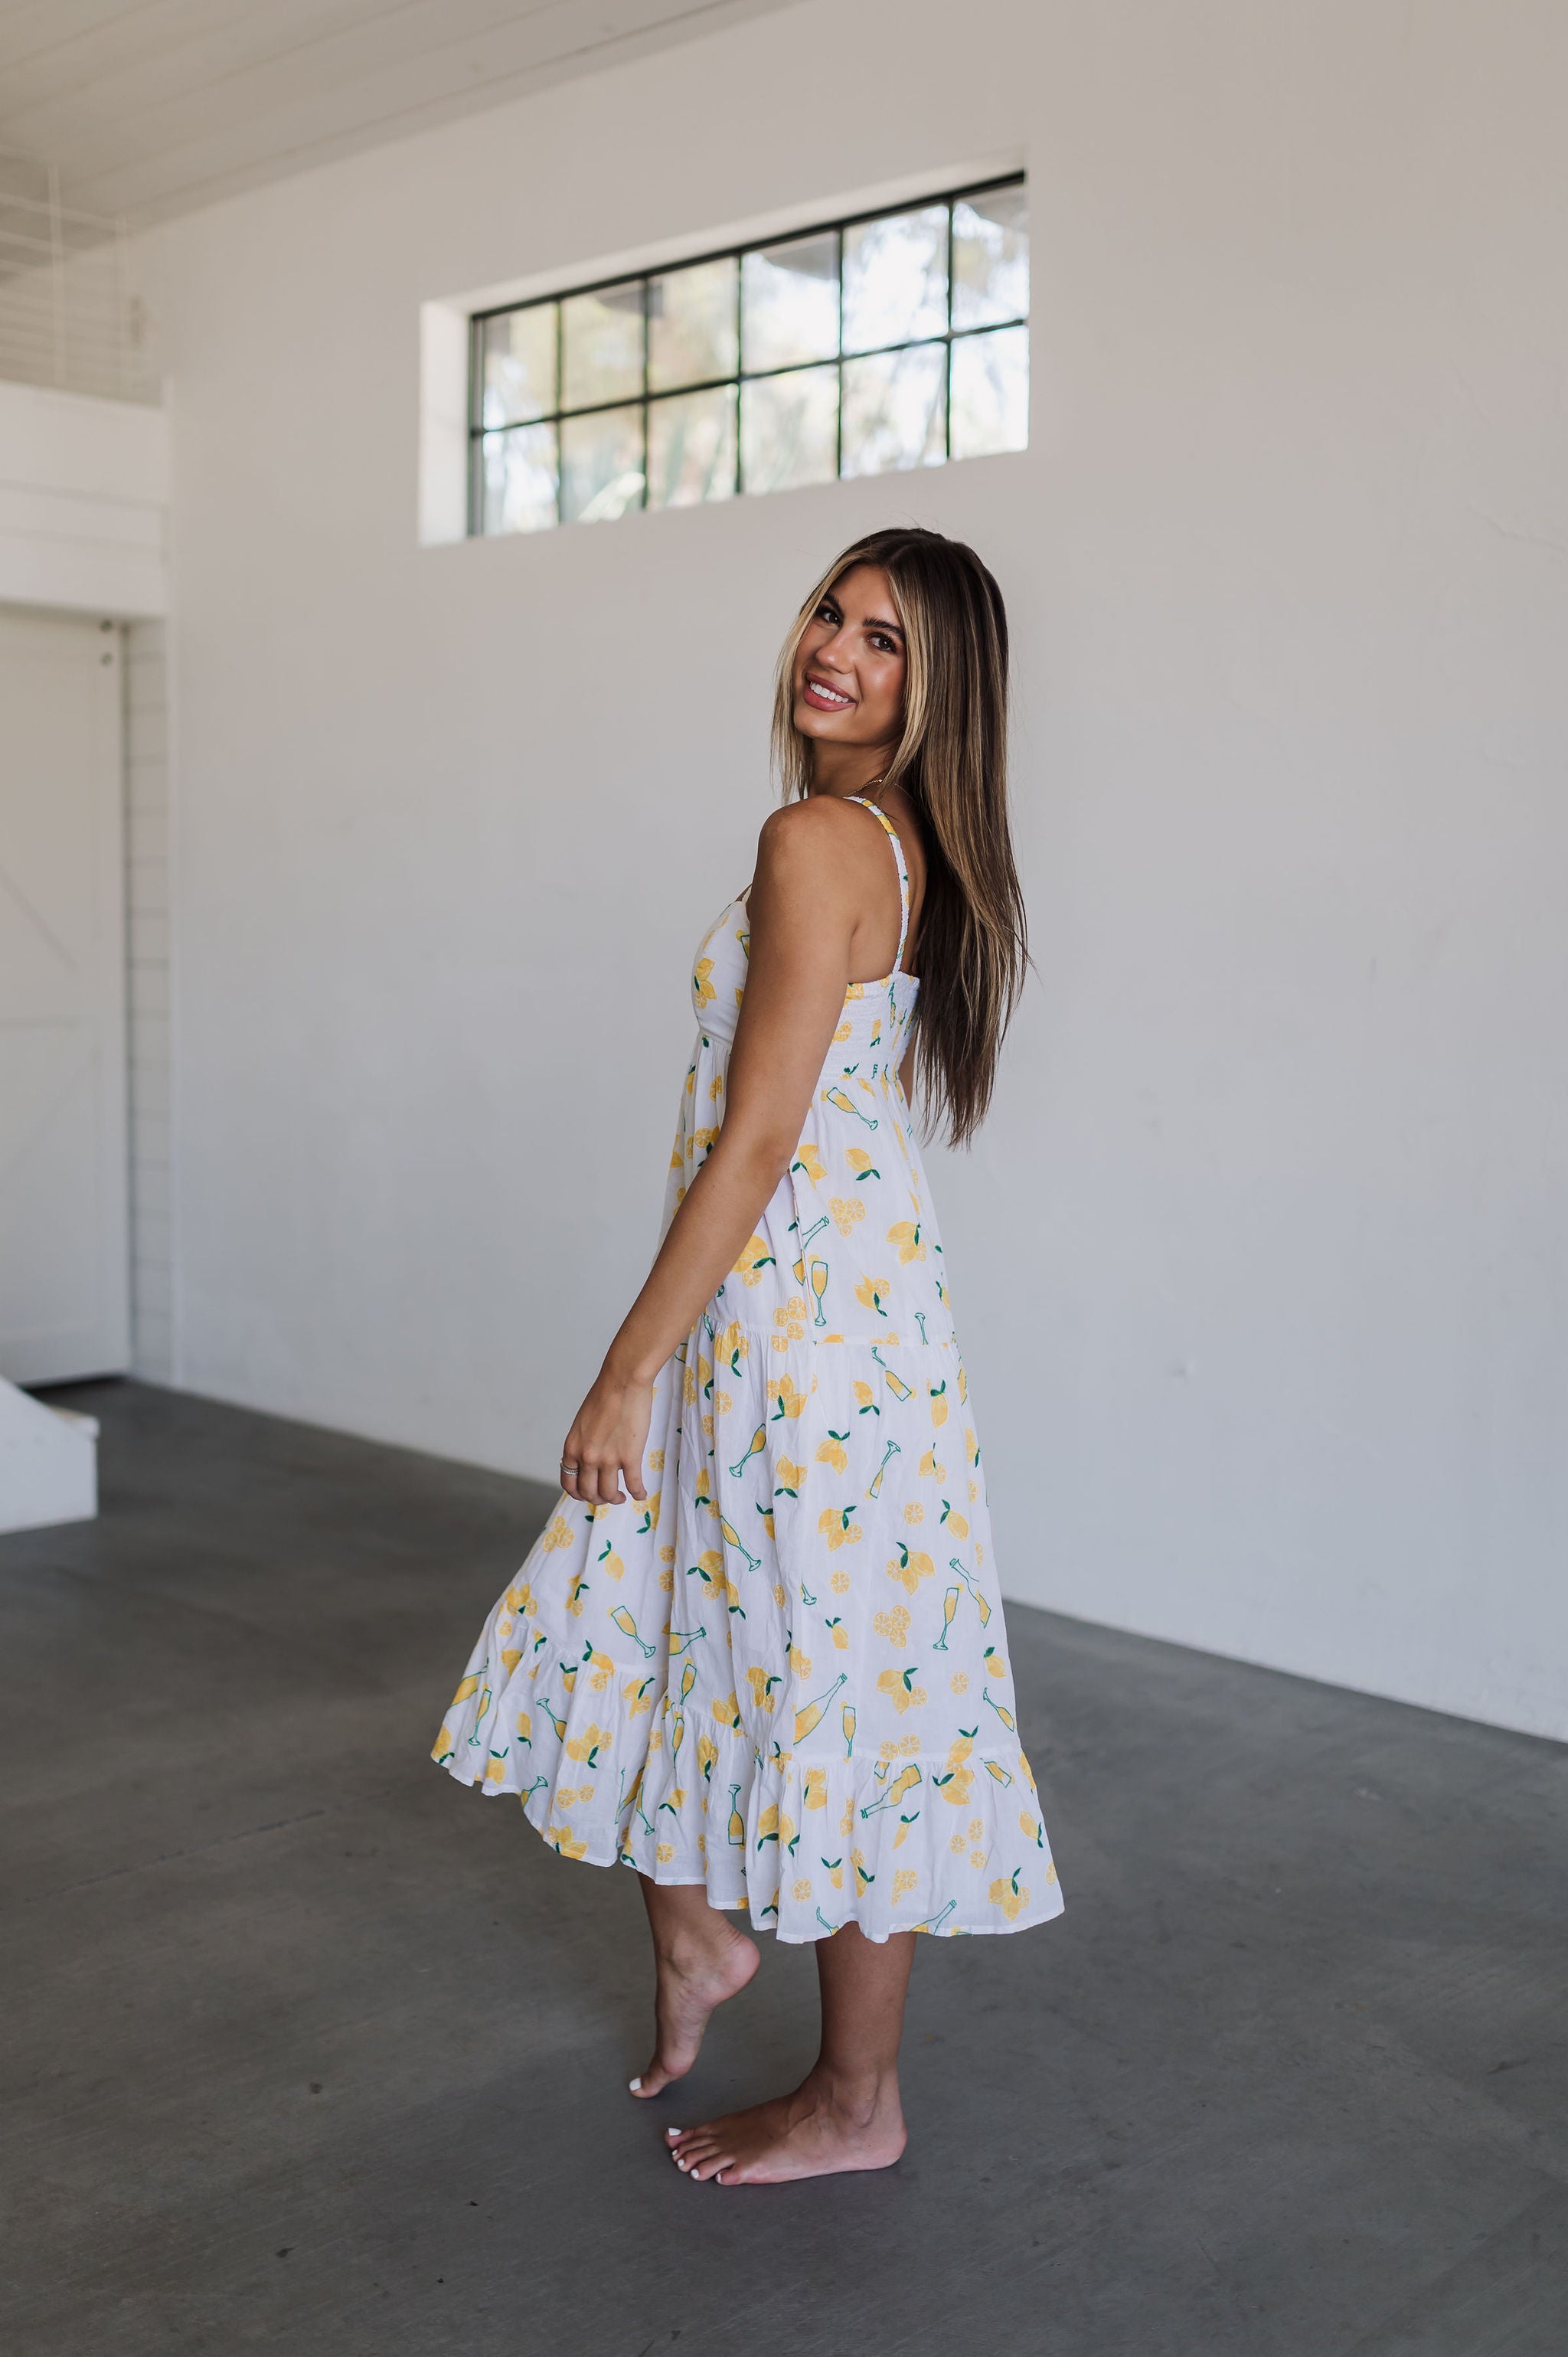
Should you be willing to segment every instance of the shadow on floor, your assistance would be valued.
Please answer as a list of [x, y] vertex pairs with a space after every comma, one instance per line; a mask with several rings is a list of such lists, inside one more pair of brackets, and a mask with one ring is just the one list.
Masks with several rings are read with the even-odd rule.
[[773, 1948], [678, 2096], [641, 2110], [622, 2091], [648, 2049], [648, 1965], [634, 1881], [557, 1860], [510, 1803], [457, 1790], [425, 1756], [475, 1632], [553, 1501], [538, 1486], [126, 1383], [57, 1394], [103, 1418], [102, 1520], [0, 1540], [6, 2143], [16, 2203], [0, 2341], [17, 2357], [156, 2357], [258, 2347], [296, 2357], [1563, 2357], [1568, 2339], [1568, 2143], [1562, 1748], [1011, 1607], [1013, 1664], [1069, 1907], [1060, 1921], [1008, 1940], [921, 1943], [906, 2046], [910, 2151], [886, 2174], [779, 2189], [693, 2187], [660, 2155], [661, 2126], [774, 2091], [811, 2055], [815, 1980], [810, 1953]]

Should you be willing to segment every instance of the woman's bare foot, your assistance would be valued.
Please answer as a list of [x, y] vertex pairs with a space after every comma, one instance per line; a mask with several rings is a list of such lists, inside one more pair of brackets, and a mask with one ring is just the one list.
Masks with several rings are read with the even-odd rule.
[[675, 2164], [697, 2180], [709, 2179], [725, 2185], [773, 2183], [818, 2175], [886, 2168], [898, 2159], [906, 2145], [906, 2132], [896, 2076], [889, 2074], [850, 2082], [834, 2079], [819, 2066], [793, 2093], [720, 2118], [690, 2130], [669, 2129], [667, 2135]]
[[700, 1909], [683, 1908], [680, 1920], [671, 1920], [667, 1910], [655, 1918], [656, 1998], [656, 2041], [653, 2056], [640, 2075], [629, 2082], [629, 2091], [639, 2098], [652, 2097], [689, 2071], [695, 2061], [708, 2020], [718, 2005], [736, 1995], [752, 1979], [760, 1961], [757, 1944], [703, 1900]]

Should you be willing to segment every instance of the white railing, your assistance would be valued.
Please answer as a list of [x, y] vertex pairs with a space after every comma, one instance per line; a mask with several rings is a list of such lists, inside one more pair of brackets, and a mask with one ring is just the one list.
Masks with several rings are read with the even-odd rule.
[[125, 225], [64, 205], [56, 168], [0, 152], [0, 379], [144, 402], [155, 399], [141, 348], [140, 316], [128, 283]]

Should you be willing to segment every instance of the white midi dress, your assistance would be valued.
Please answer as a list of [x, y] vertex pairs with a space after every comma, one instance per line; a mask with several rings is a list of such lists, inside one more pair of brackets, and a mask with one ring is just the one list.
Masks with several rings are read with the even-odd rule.
[[[1016, 1931], [1058, 1914], [1063, 1902], [1019, 1731], [972, 1406], [950, 1310], [940, 1242], [899, 1075], [919, 984], [900, 970], [909, 911], [908, 875], [897, 831], [873, 802], [865, 803], [891, 838], [903, 916], [894, 972], [849, 989], [797, 1153], [738, 1262], [656, 1382], [644, 1472], [648, 1501], [592, 1508], [564, 1497], [482, 1631], [432, 1754], [459, 1781], [520, 1798], [528, 1819], [563, 1856], [604, 1865], [620, 1861], [660, 1883], [693, 1885], [789, 1942], [816, 1941], [853, 1921], [874, 1941], [907, 1929], [953, 1934]], [[744, 895], [723, 911], [701, 943], [692, 980], [699, 1032], [684, 1087], [662, 1224], [666, 1229], [722, 1125], [726, 1070], [747, 973], [748, 923]]]

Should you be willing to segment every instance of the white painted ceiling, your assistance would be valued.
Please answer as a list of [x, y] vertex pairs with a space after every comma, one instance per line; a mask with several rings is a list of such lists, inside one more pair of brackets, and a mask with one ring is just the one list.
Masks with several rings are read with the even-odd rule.
[[789, 5], [791, 0], [0, 0], [0, 149], [59, 168], [63, 201], [93, 212], [147, 222], [519, 96], [530, 91]]

